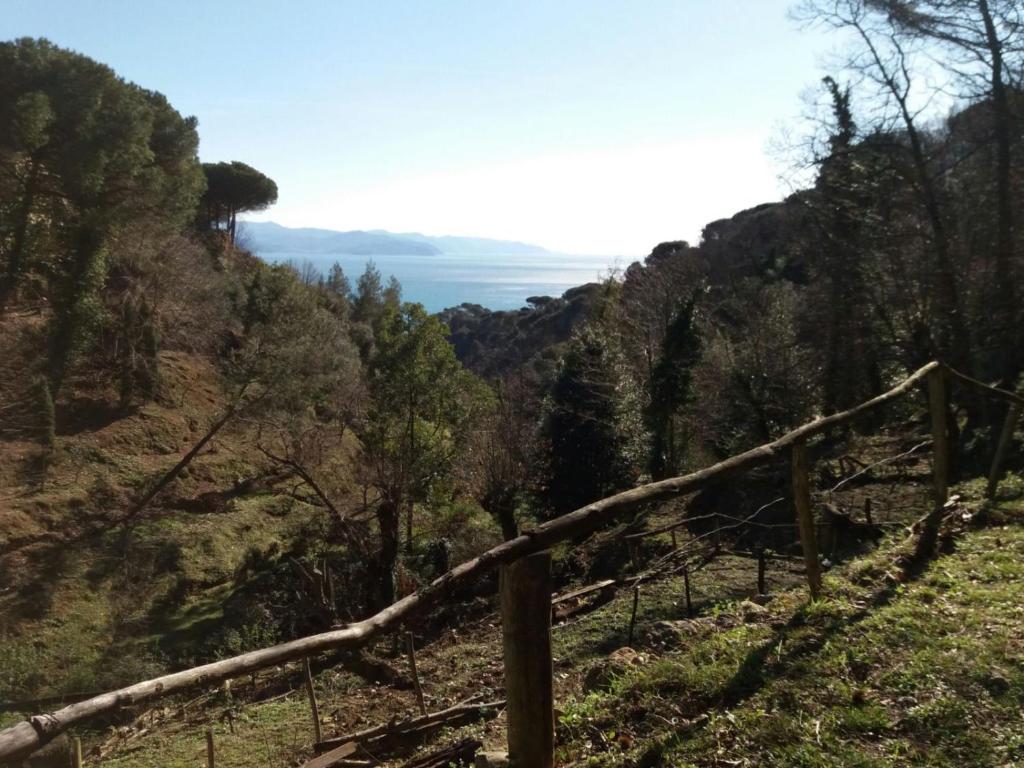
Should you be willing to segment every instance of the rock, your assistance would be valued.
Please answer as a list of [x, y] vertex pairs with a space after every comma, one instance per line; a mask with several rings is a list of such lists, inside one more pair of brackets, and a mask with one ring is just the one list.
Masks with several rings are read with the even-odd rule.
[[507, 753], [503, 751], [481, 751], [476, 753], [474, 762], [475, 768], [505, 768], [510, 765]]
[[744, 623], [754, 623], [763, 621], [769, 616], [769, 611], [763, 606], [749, 600], [744, 600], [739, 607]]
[[645, 657], [632, 648], [624, 647], [614, 651], [604, 660], [599, 662], [588, 671], [584, 679], [584, 690], [590, 692], [608, 687], [614, 679], [625, 673], [629, 668], [641, 665], [645, 661]]
[[1011, 687], [1011, 681], [999, 670], [993, 670], [983, 679], [982, 684], [991, 695], [996, 696], [1002, 695], [1008, 692]]
[[643, 628], [641, 638], [645, 646], [652, 647], [670, 648], [685, 645], [687, 641], [699, 634], [699, 622], [692, 620], [660, 620], [647, 625]]
[[761, 606], [765, 606], [775, 598], [775, 596], [770, 594], [757, 594], [748, 599], [749, 601], [757, 605]]

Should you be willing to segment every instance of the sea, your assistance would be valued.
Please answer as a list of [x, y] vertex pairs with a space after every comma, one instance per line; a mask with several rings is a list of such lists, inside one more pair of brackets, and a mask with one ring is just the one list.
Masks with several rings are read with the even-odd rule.
[[[559, 296], [572, 287], [606, 278], [615, 270], [624, 270], [630, 261], [622, 257], [569, 255], [553, 253], [518, 253], [506, 255], [443, 254], [439, 255], [374, 255], [372, 259], [386, 281], [393, 274], [403, 288], [403, 300], [422, 303], [430, 313], [465, 303], [478, 304], [493, 310], [508, 310], [524, 307], [529, 296]], [[353, 255], [274, 252], [258, 252], [260, 257], [271, 263], [311, 264], [325, 275], [335, 261], [340, 264], [354, 287], [358, 277], [364, 270], [369, 257]]]

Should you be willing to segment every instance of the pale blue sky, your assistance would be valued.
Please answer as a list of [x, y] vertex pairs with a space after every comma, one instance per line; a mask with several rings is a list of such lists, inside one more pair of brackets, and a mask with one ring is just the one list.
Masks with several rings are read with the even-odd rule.
[[243, 160], [278, 181], [281, 201], [263, 217], [288, 225], [474, 235], [521, 239], [568, 252], [641, 256], [662, 239], [696, 239], [704, 223], [785, 193], [776, 175], [783, 169], [767, 148], [783, 126], [798, 124], [801, 92], [820, 78], [817, 62], [832, 42], [818, 33], [800, 31], [785, 15], [791, 0], [343, 0], [293, 1], [4, 0], [0, 37], [41, 36], [107, 63], [126, 78], [166, 94], [179, 111], [199, 117], [202, 160]]

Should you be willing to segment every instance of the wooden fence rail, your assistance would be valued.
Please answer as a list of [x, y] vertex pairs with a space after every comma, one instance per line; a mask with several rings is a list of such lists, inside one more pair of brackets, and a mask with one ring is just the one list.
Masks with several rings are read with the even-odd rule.
[[39, 715], [0, 731], [0, 761], [27, 755], [61, 733], [96, 716], [203, 685], [212, 685], [259, 670], [337, 649], [360, 647], [387, 633], [392, 632], [418, 614], [440, 604], [453, 590], [469, 583], [494, 568], [547, 549], [560, 542], [592, 533], [625, 513], [640, 511], [648, 504], [693, 493], [716, 481], [736, 476], [784, 456], [810, 438], [855, 419], [909, 393], [931, 375], [944, 378], [945, 373], [1008, 402], [1024, 406], [1024, 398], [993, 388], [932, 361], [886, 392], [847, 411], [815, 419], [777, 439], [687, 475], [644, 485], [600, 500], [541, 525], [454, 568], [419, 591], [401, 599], [371, 617], [348, 626], [148, 680], [72, 704], [51, 713]]

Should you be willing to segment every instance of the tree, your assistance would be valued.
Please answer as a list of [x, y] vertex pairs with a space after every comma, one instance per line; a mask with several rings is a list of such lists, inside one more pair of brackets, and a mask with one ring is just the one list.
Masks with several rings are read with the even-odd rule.
[[112, 239], [123, 226], [145, 221], [155, 230], [174, 234], [192, 214], [204, 181], [196, 156], [198, 144], [195, 118], [183, 118], [162, 96], [121, 80], [109, 68], [43, 40], [23, 39], [0, 45], [0, 177], [14, 180], [15, 203], [0, 205], [0, 248], [5, 264], [0, 303], [9, 300], [29, 266], [33, 242], [47, 242], [46, 259], [39, 253], [31, 266], [46, 277], [51, 310], [47, 370], [52, 393], [56, 398], [70, 362], [88, 343], [104, 317], [99, 295], [106, 283]]
[[560, 361], [558, 373], [546, 406], [544, 433], [547, 443], [547, 498], [556, 514], [565, 513], [629, 486], [638, 475], [637, 467], [643, 462], [644, 444], [638, 397], [627, 374], [626, 362], [613, 336], [599, 325], [591, 323], [575, 333]]
[[517, 513], [533, 481], [532, 475], [538, 435], [538, 398], [535, 390], [520, 373], [495, 382], [493, 399], [489, 407], [481, 413], [464, 456], [459, 461], [481, 507], [497, 521], [506, 540], [518, 537]]
[[262, 211], [277, 202], [278, 192], [276, 183], [264, 174], [241, 161], [204, 163], [202, 168], [206, 178], [207, 186], [201, 202], [201, 209], [206, 227], [226, 230], [233, 246], [236, 239], [237, 217], [239, 213]]
[[[987, 208], [995, 213], [995, 236], [989, 238], [988, 249], [994, 265], [995, 311], [1002, 325], [1000, 336], [1002, 341], [1016, 341], [1015, 270], [1017, 261], [1015, 232], [1016, 210], [1013, 188], [1014, 113], [1011, 103], [1012, 92], [1018, 87], [1021, 68], [1024, 63], [1024, 13], [1018, 0], [872, 0], [872, 5], [887, 15], [901, 32], [933, 44], [949, 56], [939, 61], [960, 85], [960, 92], [973, 101], [984, 104], [989, 117], [984, 143], [994, 143], [995, 155], [989, 169], [996, 204], [984, 207], [976, 213], [986, 218]], [[1008, 384], [1024, 360], [1017, 359], [997, 373]]]
[[366, 265], [364, 271], [357, 281], [355, 294], [352, 298], [353, 314], [353, 321], [374, 327], [383, 310], [384, 302], [382, 277], [374, 262], [370, 259]]
[[857, 47], [844, 66], [874, 92], [866, 94], [871, 101], [874, 123], [868, 133], [885, 133], [902, 156], [892, 155], [918, 202], [927, 231], [932, 260], [923, 270], [932, 300], [926, 329], [930, 355], [966, 369], [971, 369], [971, 348], [960, 283], [954, 260], [953, 238], [947, 202], [942, 193], [942, 170], [932, 162], [928, 136], [920, 124], [921, 107], [917, 105], [922, 95], [915, 67], [921, 53], [911, 40], [901, 34], [895, 19], [878, 9], [874, 0], [806, 0], [799, 8], [797, 17], [850, 33], [857, 42]]
[[228, 403], [206, 432], [174, 466], [155, 480], [133, 505], [124, 521], [134, 518], [189, 465], [202, 448], [228, 424], [241, 417], [278, 426], [289, 421], [292, 428], [306, 416], [317, 416], [323, 421], [350, 423], [353, 415], [361, 406], [358, 362], [344, 326], [335, 316], [311, 299], [308, 287], [301, 285], [293, 269], [283, 265], [269, 266], [260, 264], [235, 299], [235, 313], [240, 325], [224, 366]]
[[370, 365], [369, 389], [372, 404], [361, 436], [380, 498], [376, 510], [380, 536], [380, 604], [390, 604], [395, 599], [395, 574], [398, 561], [401, 513], [406, 513], [406, 544], [411, 547], [414, 505], [426, 501], [436, 490], [442, 490], [449, 480], [452, 464], [473, 423], [473, 418], [487, 397], [486, 387], [460, 365], [447, 338], [448, 328], [435, 317], [428, 315], [420, 304], [404, 303], [400, 308], [388, 307], [381, 316], [376, 350]]
[[674, 315], [667, 329], [659, 357], [653, 367], [650, 385], [650, 397], [646, 415], [651, 438], [650, 468], [653, 479], [662, 479], [676, 474], [681, 467], [682, 449], [678, 417], [680, 411], [690, 399], [691, 370], [700, 357], [700, 338], [694, 324], [696, 301], [696, 296], [679, 301]]

